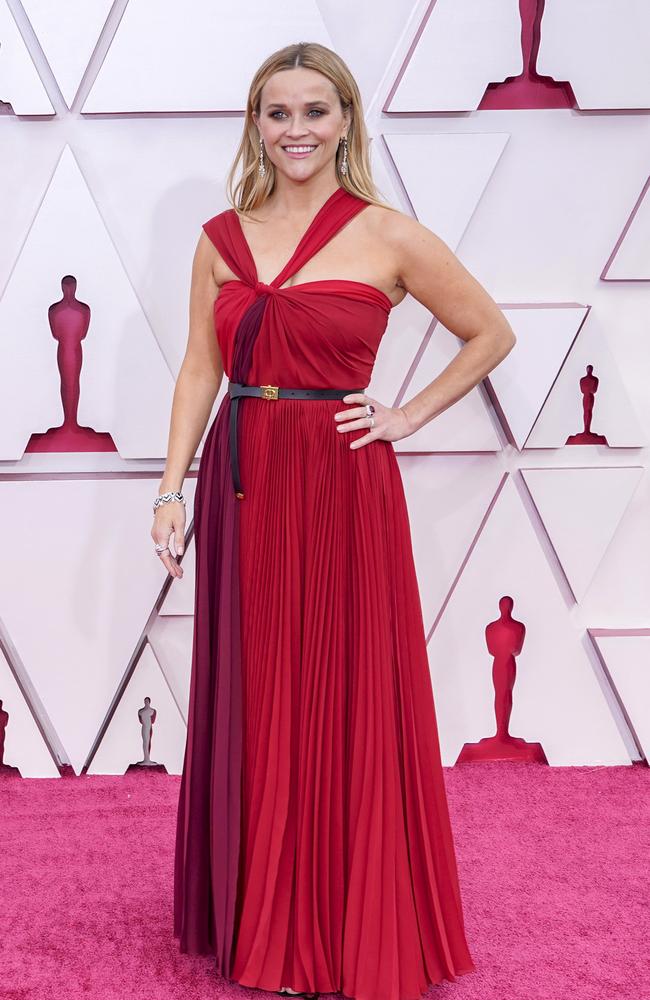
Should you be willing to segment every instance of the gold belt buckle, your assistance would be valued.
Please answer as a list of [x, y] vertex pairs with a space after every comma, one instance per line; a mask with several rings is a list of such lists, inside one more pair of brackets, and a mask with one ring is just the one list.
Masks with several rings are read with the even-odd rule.
[[278, 399], [279, 397], [278, 391], [280, 387], [271, 385], [262, 385], [259, 387], [263, 390], [262, 394], [262, 398], [267, 399]]

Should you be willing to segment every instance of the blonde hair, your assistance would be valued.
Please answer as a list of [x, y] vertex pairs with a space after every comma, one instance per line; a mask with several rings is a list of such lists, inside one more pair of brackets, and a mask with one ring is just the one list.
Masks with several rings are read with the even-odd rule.
[[[264, 204], [275, 187], [275, 169], [267, 156], [265, 177], [261, 177], [258, 170], [259, 146], [259, 132], [252, 116], [253, 110], [259, 117], [262, 88], [275, 72], [299, 67], [315, 70], [330, 80], [338, 94], [343, 112], [350, 111], [350, 124], [347, 134], [348, 145], [347, 174], [341, 174], [342, 144], [336, 154], [336, 175], [341, 187], [370, 203], [398, 211], [383, 200], [372, 178], [369, 159], [369, 139], [364, 119], [360, 93], [355, 80], [344, 61], [332, 50], [318, 43], [302, 42], [286, 46], [270, 55], [259, 68], [252, 79], [247, 100], [242, 138], [227, 178], [227, 195], [230, 203], [237, 213], [243, 215]], [[242, 163], [241, 177], [235, 185], [235, 175], [240, 159]]]

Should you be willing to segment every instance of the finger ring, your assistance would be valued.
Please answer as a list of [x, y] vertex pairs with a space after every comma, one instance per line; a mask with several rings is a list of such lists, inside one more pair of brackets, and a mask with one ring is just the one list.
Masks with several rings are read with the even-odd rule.
[[370, 419], [370, 427], [374, 427], [374, 423], [375, 423], [374, 417], [371, 416]]
[[155, 546], [155, 550], [158, 555], [165, 551], [169, 548], [167, 545], [163, 545], [162, 543], [157, 543]]
[[375, 412], [375, 408], [373, 404], [366, 404], [366, 407], [367, 415], [370, 416]]

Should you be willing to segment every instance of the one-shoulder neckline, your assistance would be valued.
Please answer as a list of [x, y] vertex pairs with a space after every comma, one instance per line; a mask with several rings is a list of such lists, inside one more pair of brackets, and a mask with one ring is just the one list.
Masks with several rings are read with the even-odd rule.
[[[300, 238], [289, 258], [275, 277], [269, 282], [264, 284], [274, 287], [276, 282], [289, 268], [298, 255], [304, 244], [325, 212], [335, 200], [340, 199], [343, 195], [355, 198], [357, 197], [339, 185], [318, 209]], [[234, 208], [229, 209], [236, 221], [238, 231], [250, 261], [257, 282], [260, 283], [259, 272], [248, 240], [246, 236], [238, 214]]]
[[256, 285], [273, 289], [277, 292], [289, 292], [294, 289], [308, 288], [322, 284], [327, 285], [339, 284], [362, 287], [379, 296], [389, 312], [395, 307], [388, 295], [381, 289], [369, 283], [354, 279], [336, 278], [313, 279], [284, 287], [277, 287], [279, 279], [286, 280], [291, 275], [285, 276], [315, 228], [329, 209], [341, 199], [350, 198], [360, 204], [359, 212], [370, 204], [340, 185], [325, 201], [317, 211], [297, 243], [290, 257], [285, 263], [279, 273], [268, 283], [260, 283], [258, 268], [238, 214], [233, 207], [228, 211], [234, 218], [237, 233], [249, 261]]

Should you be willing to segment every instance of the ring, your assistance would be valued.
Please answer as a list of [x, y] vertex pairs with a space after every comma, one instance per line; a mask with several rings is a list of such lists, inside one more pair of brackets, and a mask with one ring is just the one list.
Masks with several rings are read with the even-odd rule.
[[156, 543], [155, 546], [155, 550], [158, 555], [165, 551], [169, 548], [167, 545], [163, 545], [162, 543]]
[[370, 416], [375, 412], [375, 408], [374, 405], [369, 403], [370, 404], [366, 404], [366, 407], [367, 415]]

